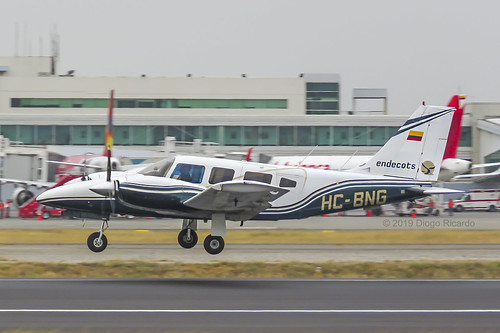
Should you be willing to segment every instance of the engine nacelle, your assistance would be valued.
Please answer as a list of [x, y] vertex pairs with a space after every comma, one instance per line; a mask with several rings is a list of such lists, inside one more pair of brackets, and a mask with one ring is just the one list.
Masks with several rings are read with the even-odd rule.
[[453, 177], [465, 173], [469, 171], [472, 165], [473, 164], [469, 161], [453, 158], [448, 158], [443, 160], [438, 180], [443, 181], [449, 181]]
[[12, 195], [13, 200], [13, 204], [14, 204], [16, 208], [18, 208], [22, 206], [34, 198], [34, 193], [29, 190], [24, 188], [19, 187], [14, 190], [14, 191]]

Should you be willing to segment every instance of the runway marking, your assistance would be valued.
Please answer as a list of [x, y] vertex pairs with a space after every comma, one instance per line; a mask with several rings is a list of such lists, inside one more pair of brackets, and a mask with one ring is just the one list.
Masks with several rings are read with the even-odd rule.
[[289, 313], [320, 314], [324, 313], [353, 314], [372, 313], [376, 314], [380, 313], [399, 314], [449, 314], [480, 313], [500, 313], [500, 309], [313, 309], [309, 310], [305, 309], [0, 309], [0, 314], [3, 313], [168, 313], [220, 313], [231, 314], [236, 313], [240, 314], [264, 313]]

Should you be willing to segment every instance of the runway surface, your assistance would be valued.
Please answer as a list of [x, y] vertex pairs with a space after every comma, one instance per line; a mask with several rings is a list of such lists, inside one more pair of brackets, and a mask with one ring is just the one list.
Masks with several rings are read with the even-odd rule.
[[29, 280], [9, 279], [0, 281], [0, 325], [2, 329], [53, 329], [71, 331], [146, 331], [150, 330], [184, 332], [326, 332], [398, 331], [411, 332], [434, 331], [473, 332], [489, 330], [496, 331], [500, 325], [500, 281], [450, 280], [245, 280], [232, 279], [212, 280], [199, 279], [109, 280]]
[[480, 245], [375, 245], [291, 244], [227, 244], [223, 252], [217, 255], [211, 255], [205, 252], [201, 243], [192, 249], [184, 249], [177, 245], [140, 244], [136, 245], [124, 244], [111, 244], [103, 253], [92, 253], [85, 244], [25, 244], [17, 244], [11, 245], [1, 244], [0, 249], [0, 260], [4, 261], [62, 262], [68, 263], [89, 262], [95, 262], [109, 260], [136, 260], [170, 262], [197, 263], [204, 263], [226, 261], [241, 261], [245, 262], [258, 261], [274, 262], [291, 261], [313, 262], [336, 261], [359, 261], [378, 262], [400, 260], [500, 260], [500, 245], [496, 244]]
[[[437, 217], [433, 216], [420, 216], [416, 218], [393, 216], [369, 217], [363, 216], [364, 212], [349, 212], [350, 216], [319, 216], [298, 220], [264, 221], [246, 221], [241, 228], [239, 222], [227, 221], [227, 229], [305, 229], [334, 230], [432, 230], [436, 229], [451, 230], [500, 230], [500, 212], [470, 212], [456, 213], [452, 216], [445, 215]], [[98, 229], [101, 221], [93, 219], [81, 220], [76, 219], [52, 218], [45, 220], [12, 218], [0, 219], [0, 229], [82, 229]], [[112, 218], [109, 224], [111, 229], [139, 229], [168, 230], [180, 230], [183, 221], [178, 219]], [[211, 224], [199, 221], [198, 228], [204, 230], [209, 229]]]

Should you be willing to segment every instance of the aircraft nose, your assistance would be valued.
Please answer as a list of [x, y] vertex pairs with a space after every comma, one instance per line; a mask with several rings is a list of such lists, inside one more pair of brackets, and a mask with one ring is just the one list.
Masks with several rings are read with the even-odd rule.
[[40, 202], [38, 203], [43, 203], [45, 204], [51, 202], [54, 198], [55, 200], [55, 195], [57, 192], [57, 188], [53, 188], [55, 189], [49, 189], [43, 192], [36, 197], [36, 201]]

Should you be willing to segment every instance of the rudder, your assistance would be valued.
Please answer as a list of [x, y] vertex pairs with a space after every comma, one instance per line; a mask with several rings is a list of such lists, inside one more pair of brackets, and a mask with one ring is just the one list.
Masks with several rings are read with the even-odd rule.
[[378, 152], [366, 163], [352, 170], [356, 172], [363, 172], [371, 174], [397, 177], [411, 179], [433, 181], [437, 180], [443, 157], [447, 141], [453, 114], [455, 108], [448, 107], [430, 106], [421, 105]]

